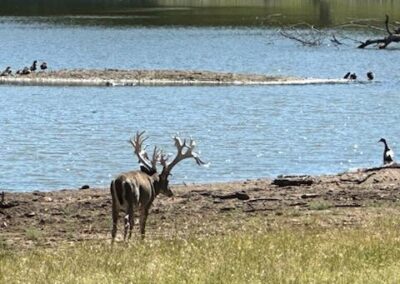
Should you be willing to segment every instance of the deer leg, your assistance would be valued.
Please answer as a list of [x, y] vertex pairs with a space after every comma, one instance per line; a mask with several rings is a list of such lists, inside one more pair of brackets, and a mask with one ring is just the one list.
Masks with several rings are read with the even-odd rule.
[[134, 203], [133, 187], [131, 183], [125, 182], [124, 185], [125, 192], [125, 196], [128, 206], [124, 220], [125, 224], [124, 231], [124, 242], [126, 239], [129, 230], [128, 240], [130, 239], [132, 230], [133, 228], [133, 201]]
[[113, 245], [116, 235], [117, 231], [117, 227], [119, 215], [119, 212], [116, 204], [115, 189], [115, 184], [113, 180], [111, 183], [110, 189], [112, 198], [112, 232], [111, 230], [112, 238], [112, 243]]
[[149, 209], [148, 207], [143, 207], [141, 208], [140, 217], [140, 228], [141, 238], [144, 239], [145, 235], [145, 229], [147, 217], [148, 217]]
[[130, 226], [129, 214], [126, 214], [124, 218], [124, 241], [126, 241], [126, 237], [127, 237], [128, 230]]
[[128, 241], [131, 238], [133, 226], [134, 226], [134, 216], [133, 212], [134, 214], [133, 206], [129, 206], [128, 211], [129, 224], [129, 228]]
[[117, 226], [119, 214], [118, 210], [116, 210], [116, 207], [115, 209], [113, 205], [112, 212], [112, 223], [113, 221], [112, 228], [112, 243], [113, 245], [116, 236], [117, 230]]

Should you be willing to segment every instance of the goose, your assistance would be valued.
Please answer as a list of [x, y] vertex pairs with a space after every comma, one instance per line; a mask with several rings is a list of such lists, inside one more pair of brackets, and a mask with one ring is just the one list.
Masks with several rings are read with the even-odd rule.
[[30, 71], [34, 72], [35, 71], [37, 70], [37, 65], [36, 67], [37, 61], [38, 60], [34, 60], [31, 67], [30, 66]]
[[393, 151], [389, 148], [385, 139], [383, 138], [381, 138], [378, 142], [378, 143], [380, 142], [384, 143], [385, 149], [384, 147], [383, 158], [383, 164], [385, 165], [390, 164], [394, 162], [394, 155]]
[[347, 72], [343, 78], [344, 79], [348, 79], [351, 73], [352, 72], [348, 72], [348, 74]]
[[12, 71], [10, 66], [8, 66], [0, 75], [1, 76], [6, 76], [11, 75]]
[[351, 81], [352, 80], [356, 80], [357, 79], [357, 75], [354, 73], [353, 72], [350, 76]]
[[40, 65], [40, 69], [43, 71], [47, 69], [47, 64], [48, 63], [44, 62]]
[[368, 80], [373, 80], [374, 78], [374, 76], [373, 71], [372, 73], [371, 71], [367, 73], [367, 76]]
[[31, 69], [27, 67], [24, 67], [20, 74], [25, 75], [27, 75], [31, 73]]

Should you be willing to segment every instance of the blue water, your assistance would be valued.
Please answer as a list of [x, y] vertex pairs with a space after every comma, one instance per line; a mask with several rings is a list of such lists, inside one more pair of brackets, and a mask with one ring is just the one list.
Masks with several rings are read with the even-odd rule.
[[[115, 27], [111, 28], [53, 25], [14, 21], [4, 18], [0, 23], [0, 68], [10, 65], [15, 69], [28, 65], [35, 59], [47, 61], [51, 69], [73, 68], [170, 69], [186, 69], [246, 72], [328, 78], [342, 77], [347, 71], [356, 72], [363, 81], [367, 71], [373, 70], [377, 79], [371, 84], [303, 86], [172, 87], [92, 88], [27, 87], [0, 86], [0, 189], [15, 191], [47, 190], [79, 187], [85, 184], [92, 186], [107, 186], [113, 176], [119, 172], [138, 168], [128, 139], [138, 130], [146, 130], [150, 137], [147, 143], [160, 146], [170, 153], [175, 153], [171, 137], [176, 133], [195, 139], [202, 157], [210, 164], [206, 167], [199, 167], [192, 161], [184, 161], [174, 169], [172, 179], [174, 183], [189, 182], [204, 183], [267, 177], [273, 177], [279, 174], [316, 174], [333, 173], [360, 167], [380, 165], [383, 146], [376, 141], [385, 136], [395, 152], [400, 138], [399, 113], [400, 97], [397, 90], [400, 79], [397, 72], [398, 52], [394, 46], [389, 50], [360, 50], [355, 48], [356, 44], [336, 47], [327, 44], [315, 48], [303, 47], [278, 35], [276, 29], [242, 28]], [[352, 36], [363, 38], [367, 35], [353, 31]]]

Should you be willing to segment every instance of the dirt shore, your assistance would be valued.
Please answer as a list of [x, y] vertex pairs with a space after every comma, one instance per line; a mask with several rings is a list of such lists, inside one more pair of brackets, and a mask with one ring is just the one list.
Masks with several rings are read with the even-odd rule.
[[[248, 222], [253, 218], [263, 218], [267, 227], [287, 225], [294, 226], [306, 226], [312, 224], [323, 227], [342, 226], [360, 226], [367, 218], [384, 214], [400, 215], [399, 199], [400, 195], [400, 169], [381, 169], [373, 171], [364, 171], [325, 176], [305, 177], [286, 177], [273, 180], [263, 179], [226, 183], [180, 185], [172, 186], [176, 196], [172, 198], [161, 196], [154, 202], [147, 225], [147, 238], [156, 238], [185, 237], [188, 233], [205, 234], [223, 234], [240, 228], [244, 222]], [[0, 247], [19, 248], [27, 248], [38, 245], [48, 247], [56, 246], [62, 243], [74, 243], [86, 240], [95, 240], [110, 241], [111, 213], [111, 199], [107, 188], [99, 189], [74, 189], [46, 192], [15, 193], [5, 192], [3, 201], [0, 201]], [[122, 221], [119, 225], [118, 239], [122, 238]], [[136, 225], [134, 238], [138, 235], [138, 229]]]
[[170, 86], [205, 85], [213, 86], [218, 85], [271, 85], [294, 84], [337, 84], [350, 83], [350, 80], [340, 79], [320, 79], [277, 76], [271, 76], [259, 74], [244, 74], [228, 72], [195, 71], [173, 70], [130, 70], [108, 69], [101, 70], [91, 69], [73, 69], [71, 70], [43, 71], [35, 72], [25, 75], [14, 74], [6, 76], [0, 76], [0, 84], [20, 85], [59, 86], [138, 86], [142, 85], [151, 86]]

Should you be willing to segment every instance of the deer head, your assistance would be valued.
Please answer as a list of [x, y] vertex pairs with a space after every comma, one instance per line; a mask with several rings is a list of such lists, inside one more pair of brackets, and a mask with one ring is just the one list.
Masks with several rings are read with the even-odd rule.
[[[154, 183], [157, 193], [161, 193], [172, 197], [172, 192], [169, 187], [169, 181], [168, 179], [174, 166], [184, 159], [193, 158], [198, 165], [202, 165], [205, 164], [194, 150], [196, 144], [194, 140], [190, 139], [189, 140], [185, 139], [183, 140], [177, 136], [173, 137], [175, 147], [177, 148], [177, 153], [174, 159], [170, 162], [168, 162], [169, 158], [164, 152], [155, 146], [150, 159], [146, 151], [146, 145], [143, 149], [143, 143], [149, 138], [144, 136], [144, 131], [142, 132], [137, 132], [135, 136], [130, 141], [134, 149], [134, 153], [138, 158], [141, 165], [141, 170], [150, 176], [154, 179]], [[161, 164], [162, 168], [161, 173], [158, 173], [157, 164]]]

